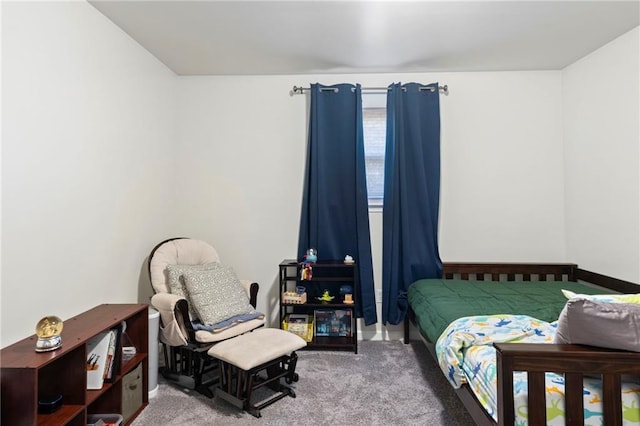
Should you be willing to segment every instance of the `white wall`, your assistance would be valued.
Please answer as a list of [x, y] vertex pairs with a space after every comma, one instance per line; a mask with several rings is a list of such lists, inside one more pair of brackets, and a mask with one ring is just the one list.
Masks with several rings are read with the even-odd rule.
[[2, 2], [2, 310], [1, 341], [2, 347], [34, 333], [36, 321], [47, 314], [68, 318], [101, 303], [147, 301], [148, 283], [140, 283], [144, 259], [153, 245], [173, 227], [177, 211], [171, 201], [175, 106], [175, 75], [88, 4], [84, 2]]
[[442, 78], [450, 84], [452, 94], [442, 100], [442, 164], [440, 246], [443, 261], [563, 261], [565, 256], [563, 216], [562, 163], [562, 148], [561, 85], [559, 72], [545, 72], [460, 73]]
[[639, 26], [563, 70], [563, 129], [565, 149], [567, 257], [584, 268], [635, 282], [640, 281], [640, 80], [640, 27]]
[[[269, 314], [272, 324], [277, 316], [277, 263], [284, 258], [295, 257], [306, 145], [307, 95], [289, 95], [293, 84], [355, 82], [377, 87], [395, 81], [441, 82], [450, 86], [451, 95], [442, 97], [442, 176], [440, 246], [444, 261], [578, 261], [595, 270], [638, 281], [638, 138], [637, 81], [637, 41], [622, 38], [621, 50], [605, 48], [564, 71], [362, 75], [209, 77], [178, 78], [85, 2], [2, 3], [2, 346], [32, 334], [35, 321], [48, 313], [67, 318], [100, 303], [148, 301], [149, 289], [143, 262], [154, 244], [170, 236], [191, 236], [209, 241], [217, 247], [224, 262], [234, 267], [242, 277], [254, 279], [262, 285], [259, 307]], [[586, 206], [582, 194], [594, 184], [590, 174], [580, 173], [583, 162], [571, 162], [580, 153], [592, 162], [612, 152], [619, 157], [617, 162], [603, 162], [627, 195], [614, 184], [602, 185], [600, 195], [626, 212], [598, 204]], [[589, 251], [591, 240], [582, 235], [580, 213], [585, 210], [601, 209], [616, 225], [605, 231], [616, 239], [595, 235], [600, 252], [626, 256], [622, 263], [597, 263]], [[576, 116], [596, 79], [610, 87], [597, 93], [607, 99], [601, 125]], [[380, 287], [381, 213], [371, 213], [375, 284]], [[613, 152], [590, 140], [584, 150], [586, 135], [606, 129]], [[378, 326], [365, 330], [364, 337], [384, 338], [387, 334]], [[636, 89], [636, 97], [619, 94], [621, 88]], [[563, 137], [569, 141], [563, 163]], [[610, 129], [603, 122], [616, 121]], [[611, 81], [622, 83], [610, 89]]]
[[[202, 237], [216, 245], [224, 262], [230, 263], [243, 277], [257, 279], [262, 286], [259, 305], [268, 311], [273, 324], [277, 323], [277, 265], [283, 259], [296, 256], [306, 146], [308, 95], [290, 95], [292, 87], [318, 81], [322, 83], [358, 82], [366, 86], [385, 86], [394, 81], [440, 82], [449, 85], [450, 95], [441, 98], [442, 146], [441, 256], [445, 261], [565, 261], [563, 217], [561, 91], [560, 71], [542, 72], [448, 73], [433, 74], [379, 75], [192, 77], [179, 79], [178, 125], [179, 167], [185, 170], [180, 180], [181, 204], [193, 206], [183, 216], [179, 234]], [[377, 287], [381, 286], [381, 213], [371, 214], [374, 266]], [[364, 331], [369, 338], [381, 331], [379, 327]]]

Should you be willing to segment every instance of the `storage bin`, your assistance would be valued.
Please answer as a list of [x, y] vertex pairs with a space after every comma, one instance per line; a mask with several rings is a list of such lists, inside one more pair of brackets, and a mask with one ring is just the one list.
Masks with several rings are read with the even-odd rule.
[[89, 414], [87, 417], [88, 426], [118, 426], [122, 424], [123, 418], [120, 414]]
[[313, 341], [314, 325], [313, 319], [313, 315], [306, 315], [307, 318], [306, 323], [290, 322], [291, 315], [297, 315], [295, 314], [289, 314], [282, 320], [282, 329], [293, 333], [299, 336], [304, 339], [308, 343]]
[[125, 423], [127, 422], [132, 415], [142, 406], [143, 400], [143, 375], [142, 362], [136, 368], [124, 376], [122, 380], [122, 415]]

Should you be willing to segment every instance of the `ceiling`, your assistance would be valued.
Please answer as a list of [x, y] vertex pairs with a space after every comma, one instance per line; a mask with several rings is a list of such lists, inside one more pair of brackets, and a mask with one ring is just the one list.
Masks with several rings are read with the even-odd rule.
[[521, 70], [550, 70], [561, 69], [640, 24], [640, 0], [614, 1], [451, 1], [302, 1], [130, 0], [89, 0], [89, 2], [178, 75], [243, 75], [468, 71]]

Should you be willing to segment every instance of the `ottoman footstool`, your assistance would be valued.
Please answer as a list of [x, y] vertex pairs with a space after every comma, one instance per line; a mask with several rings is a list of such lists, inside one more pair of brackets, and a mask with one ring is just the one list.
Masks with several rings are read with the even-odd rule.
[[[280, 379], [284, 378], [288, 384], [298, 380], [298, 376], [295, 372], [297, 357], [295, 351], [306, 346], [305, 340], [294, 334], [280, 329], [270, 328], [262, 328], [216, 344], [207, 352], [219, 361], [220, 382], [214, 394], [257, 417], [261, 417], [260, 410], [265, 407], [287, 396], [295, 397], [295, 393], [292, 388], [281, 383]], [[255, 390], [265, 385], [277, 393], [256, 406], [251, 401], [252, 394]], [[262, 371], [266, 372], [266, 378], [260, 375]]]

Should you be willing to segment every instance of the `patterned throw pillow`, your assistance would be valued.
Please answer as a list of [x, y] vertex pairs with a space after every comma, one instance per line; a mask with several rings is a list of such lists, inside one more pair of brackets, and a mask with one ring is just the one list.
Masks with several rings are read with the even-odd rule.
[[206, 325], [212, 325], [235, 316], [255, 312], [253, 307], [250, 303], [248, 296], [241, 283], [232, 268], [218, 264], [213, 269], [203, 270], [190, 270], [184, 272], [183, 277], [188, 295], [201, 322]]
[[181, 278], [186, 271], [195, 271], [210, 270], [215, 268], [220, 265], [216, 261], [211, 263], [194, 265], [178, 264], [171, 264], [167, 265], [167, 279], [171, 293], [184, 297], [186, 294], [186, 289]]
[[193, 306], [193, 302], [188, 296], [184, 282], [183, 275], [188, 271], [197, 271], [210, 270], [216, 268], [220, 264], [216, 262], [194, 265], [178, 264], [169, 264], [166, 269], [167, 273], [167, 280], [171, 293], [186, 298], [189, 306], [189, 313], [192, 319], [198, 316]]
[[640, 304], [640, 294], [607, 294], [597, 295], [577, 294], [573, 292], [568, 290], [562, 289], [563, 295], [569, 300], [576, 298], [584, 299], [598, 302], [609, 303], [629, 303]]

